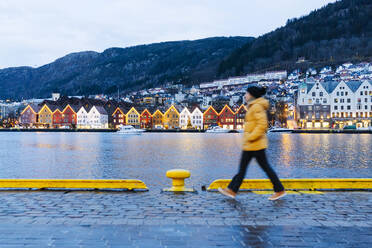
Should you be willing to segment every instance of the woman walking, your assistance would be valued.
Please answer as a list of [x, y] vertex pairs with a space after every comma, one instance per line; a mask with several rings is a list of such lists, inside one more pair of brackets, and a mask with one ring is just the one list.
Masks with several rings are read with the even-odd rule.
[[271, 200], [276, 200], [286, 195], [284, 188], [278, 177], [267, 161], [265, 151], [268, 146], [268, 141], [266, 135], [266, 131], [268, 126], [266, 110], [268, 110], [269, 102], [262, 97], [266, 94], [266, 89], [258, 86], [253, 86], [248, 88], [244, 98], [248, 104], [248, 110], [245, 116], [243, 143], [243, 150], [240, 163], [239, 172], [233, 178], [230, 184], [225, 189], [219, 188], [219, 192], [234, 199], [242, 183], [246, 173], [247, 167], [252, 158], [255, 158], [260, 166], [265, 172], [270, 179], [274, 187], [274, 194], [268, 198]]

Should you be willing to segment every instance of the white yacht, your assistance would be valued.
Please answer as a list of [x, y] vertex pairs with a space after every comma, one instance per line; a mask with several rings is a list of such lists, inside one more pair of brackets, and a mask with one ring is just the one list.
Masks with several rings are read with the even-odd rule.
[[292, 129], [284, 128], [280, 127], [273, 127], [269, 129], [268, 132], [290, 132], [294, 130]]
[[146, 131], [143, 129], [137, 129], [130, 125], [126, 125], [124, 126], [120, 126], [120, 128], [118, 132], [118, 133], [127, 134], [140, 134]]
[[208, 133], [227, 133], [231, 130], [223, 128], [222, 128], [219, 126], [214, 126], [209, 128], [205, 131]]

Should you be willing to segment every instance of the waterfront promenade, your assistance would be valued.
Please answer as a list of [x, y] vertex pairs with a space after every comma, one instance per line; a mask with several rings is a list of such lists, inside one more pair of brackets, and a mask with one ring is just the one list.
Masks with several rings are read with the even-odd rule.
[[[250, 192], [241, 193], [236, 200], [230, 200], [215, 192], [202, 191], [216, 179], [231, 178], [236, 172], [240, 155], [240, 134], [165, 134], [149, 133], [139, 136], [126, 136], [110, 133], [1, 133], [0, 166], [1, 178], [66, 179], [139, 179], [145, 183], [150, 190], [146, 192], [114, 191], [30, 191], [0, 190], [0, 247], [153, 247], [371, 247], [372, 225], [372, 191], [325, 192], [318, 194], [295, 192], [276, 202], [267, 201], [267, 196]], [[295, 134], [273, 133], [268, 135], [271, 146], [268, 150], [269, 158], [281, 178], [371, 178], [371, 143], [369, 134]], [[161, 189], [170, 187], [172, 181], [165, 176], [166, 171], [176, 168], [188, 169], [192, 176], [186, 180], [186, 186], [195, 188], [198, 192], [184, 194], [162, 193]], [[254, 160], [248, 171], [247, 178], [266, 178]]]
[[198, 190], [198, 192], [182, 194], [162, 193], [158, 189], [146, 192], [43, 191], [0, 191], [0, 247], [218, 247], [368, 247], [372, 246], [372, 192], [324, 192], [324, 194], [290, 194], [281, 200], [273, 202], [267, 200], [268, 195], [264, 195], [247, 192], [241, 193], [236, 200], [228, 199], [217, 193]]

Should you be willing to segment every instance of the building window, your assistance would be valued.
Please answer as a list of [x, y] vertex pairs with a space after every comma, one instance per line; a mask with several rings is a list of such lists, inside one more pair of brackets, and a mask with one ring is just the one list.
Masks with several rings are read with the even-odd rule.
[[351, 108], [351, 106], [349, 104], [347, 107], [347, 110], [350, 110]]
[[334, 103], [338, 103], [338, 99], [336, 97], [334, 100]]
[[341, 110], [344, 110], [344, 106], [341, 106]]
[[348, 92], [346, 90], [345, 95], [346, 96], [348, 96]]
[[351, 99], [349, 97], [347, 100], [347, 103], [351, 103]]
[[363, 95], [363, 91], [361, 91], [360, 93], [361, 97]]
[[338, 110], [338, 106], [334, 106], [334, 110]]
[[339, 92], [337, 92], [336, 95], [339, 96]]
[[316, 93], [314, 92], [312, 92], [312, 96], [315, 97], [316, 95]]
[[323, 92], [318, 93], [320, 94], [320, 97], [323, 97]]

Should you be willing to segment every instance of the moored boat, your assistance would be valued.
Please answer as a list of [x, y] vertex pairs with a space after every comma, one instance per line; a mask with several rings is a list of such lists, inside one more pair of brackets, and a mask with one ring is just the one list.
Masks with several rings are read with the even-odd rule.
[[209, 128], [205, 131], [208, 133], [227, 133], [231, 130], [223, 128], [219, 126], [214, 126]]
[[120, 128], [118, 132], [118, 133], [125, 134], [140, 134], [146, 131], [143, 129], [137, 129], [130, 125], [126, 125], [124, 126], [120, 126]]
[[273, 127], [269, 129], [268, 132], [291, 132], [294, 130], [292, 129], [285, 128], [279, 127]]

